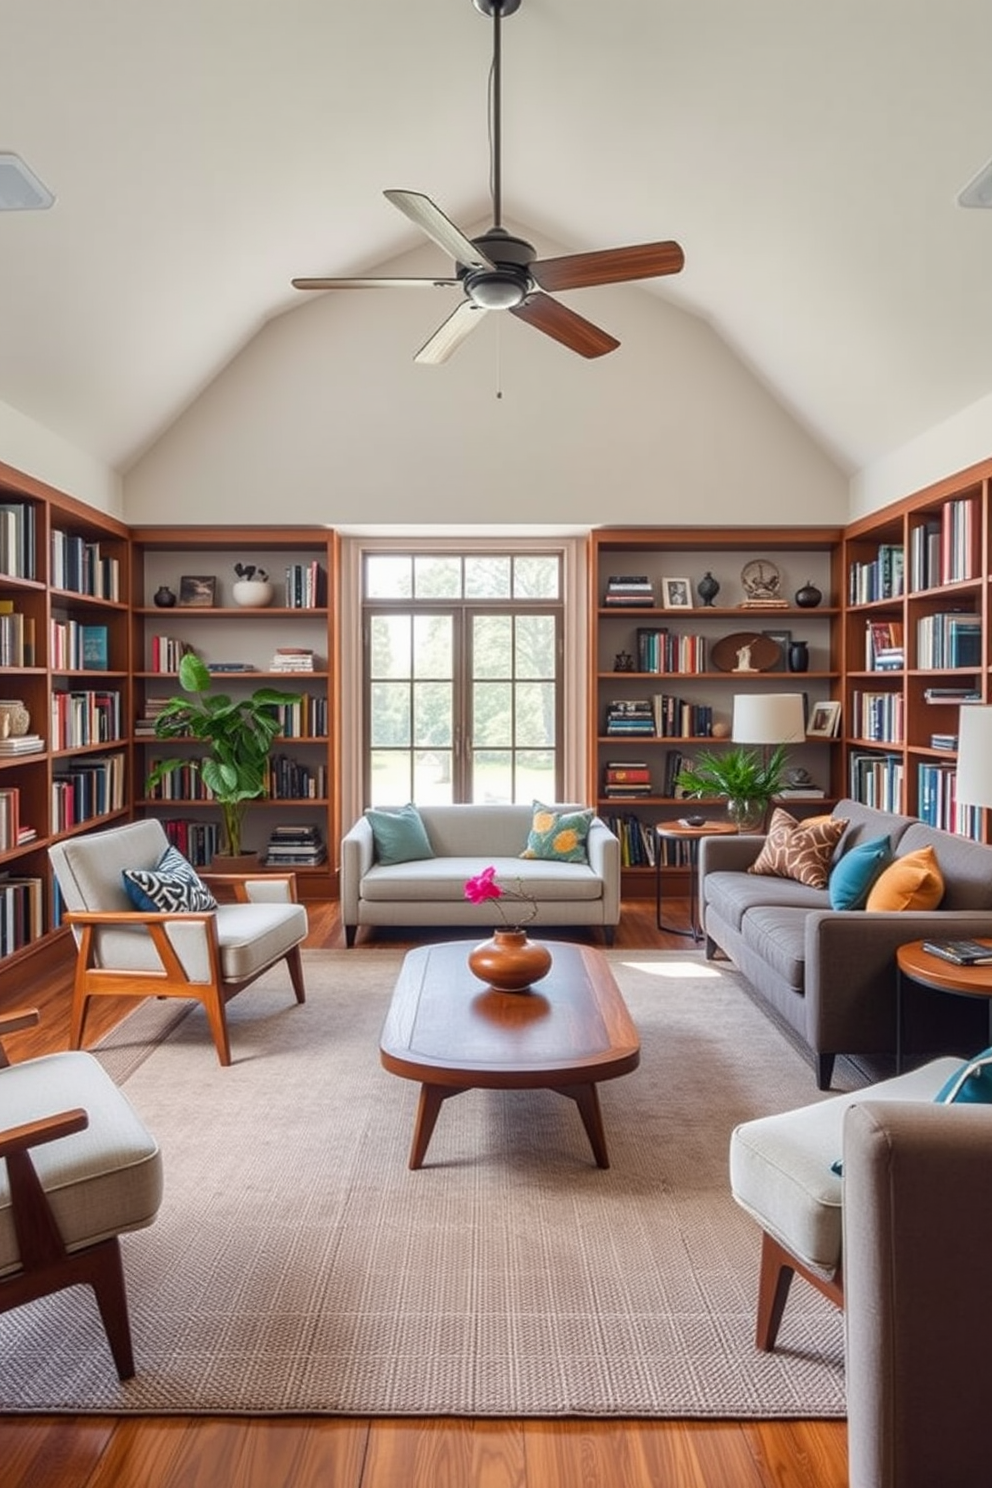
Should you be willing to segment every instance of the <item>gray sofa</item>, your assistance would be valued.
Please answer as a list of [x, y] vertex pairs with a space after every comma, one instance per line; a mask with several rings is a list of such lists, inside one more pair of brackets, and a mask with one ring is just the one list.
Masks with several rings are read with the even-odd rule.
[[[851, 800], [840, 800], [831, 814], [850, 820], [836, 853], [887, 832], [896, 857], [932, 844], [945, 882], [944, 898], [936, 911], [883, 913], [831, 910], [828, 890], [813, 889], [784, 878], [747, 874], [764, 841], [762, 836], [715, 837], [703, 839], [700, 852], [700, 898], [708, 959], [723, 951], [743, 973], [755, 991], [803, 1038], [815, 1057], [818, 1088], [829, 1089], [837, 1054], [891, 1054], [895, 1047], [896, 986], [895, 953], [899, 945], [922, 938], [992, 936], [992, 848], [927, 826], [914, 818], [876, 811]], [[936, 995], [930, 999], [935, 1024], [958, 1028], [961, 999]]]
[[[534, 814], [530, 804], [443, 804], [419, 806], [435, 857], [390, 865], [375, 862], [372, 827], [363, 816], [341, 840], [341, 914], [348, 946], [353, 946], [359, 926], [472, 926], [495, 929], [503, 924], [493, 903], [475, 905], [464, 897], [465, 882], [490, 864], [495, 867], [500, 885], [513, 889], [517, 878], [537, 902], [538, 913], [531, 926], [593, 926], [601, 928], [605, 942], [611, 945], [620, 915], [620, 844], [601, 818], [594, 818], [587, 839], [587, 863], [521, 859]], [[584, 809], [573, 803], [558, 809]]]

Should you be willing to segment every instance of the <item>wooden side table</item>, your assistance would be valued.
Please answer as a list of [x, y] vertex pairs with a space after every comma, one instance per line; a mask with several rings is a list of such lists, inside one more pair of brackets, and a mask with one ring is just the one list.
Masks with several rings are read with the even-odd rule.
[[[737, 828], [734, 824], [712, 820], [697, 826], [688, 826], [678, 821], [660, 822], [655, 825], [656, 840], [655, 865], [656, 928], [672, 933], [692, 937], [697, 944], [703, 935], [699, 911], [698, 854], [700, 840], [707, 836], [737, 834]], [[690, 924], [683, 928], [663, 924], [661, 916], [662, 857], [661, 846], [665, 839], [687, 843], [690, 875], [689, 910]]]
[[897, 950], [896, 1047], [895, 1051], [896, 1073], [902, 1073], [903, 1013], [904, 980], [908, 979], [925, 987], [957, 996], [985, 999], [988, 1004], [989, 1018], [988, 1042], [992, 1047], [992, 966], [958, 966], [926, 951], [922, 940], [901, 945]]

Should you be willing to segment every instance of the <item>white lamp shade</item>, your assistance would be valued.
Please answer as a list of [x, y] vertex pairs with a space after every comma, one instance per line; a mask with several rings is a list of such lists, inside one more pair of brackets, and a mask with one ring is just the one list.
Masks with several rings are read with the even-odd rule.
[[768, 745], [796, 742], [805, 739], [805, 712], [803, 695], [798, 693], [781, 693], [777, 694], [749, 694], [735, 695], [733, 701], [732, 737], [735, 742]]
[[965, 705], [960, 708], [956, 797], [957, 803], [985, 807], [992, 807], [992, 707], [986, 706]]

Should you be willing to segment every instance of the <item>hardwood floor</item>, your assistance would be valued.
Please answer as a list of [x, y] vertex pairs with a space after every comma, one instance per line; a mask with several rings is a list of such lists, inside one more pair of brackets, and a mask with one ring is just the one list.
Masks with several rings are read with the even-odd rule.
[[[449, 1488], [847, 1488], [846, 1425], [841, 1421], [724, 1421], [409, 1419], [49, 1416], [0, 1416], [0, 1480], [5, 1488], [236, 1488]], [[65, 977], [21, 988], [21, 1003], [41, 1008], [41, 1026], [6, 1041], [14, 1060], [67, 1046], [69, 973]], [[625, 902], [617, 947], [682, 949], [690, 942], [655, 929], [653, 901]], [[336, 903], [309, 905], [311, 947], [344, 948]], [[87, 1040], [100, 1038], [128, 1008], [98, 1001], [88, 1019]], [[688, 906], [674, 902], [665, 907], [680, 922]], [[404, 943], [391, 937], [377, 943], [392, 948]]]

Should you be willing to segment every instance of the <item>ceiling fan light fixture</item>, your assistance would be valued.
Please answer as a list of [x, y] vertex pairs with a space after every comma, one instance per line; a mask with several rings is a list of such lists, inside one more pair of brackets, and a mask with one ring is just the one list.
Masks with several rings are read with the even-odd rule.
[[992, 160], [990, 160], [959, 193], [957, 199], [958, 205], [964, 208], [987, 209], [992, 208]]
[[482, 271], [465, 276], [466, 290], [473, 303], [487, 310], [503, 310], [513, 308], [521, 304], [526, 297], [530, 287], [527, 277], [511, 273]]

